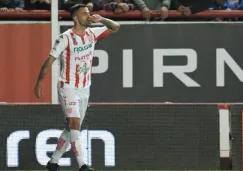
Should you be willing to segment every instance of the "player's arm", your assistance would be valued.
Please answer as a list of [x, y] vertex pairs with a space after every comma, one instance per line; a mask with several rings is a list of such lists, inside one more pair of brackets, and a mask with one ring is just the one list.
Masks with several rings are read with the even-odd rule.
[[44, 63], [41, 68], [37, 81], [37, 83], [41, 83], [44, 78], [46, 74], [47, 73], [49, 72], [51, 68], [53, 63], [56, 59], [56, 58], [50, 55], [49, 56]]
[[115, 33], [119, 30], [120, 26], [117, 22], [114, 21], [100, 16], [101, 15], [95, 14], [90, 17], [90, 18], [94, 23], [98, 23], [99, 22], [105, 25], [108, 29], [110, 33]]
[[66, 48], [67, 46], [67, 38], [65, 36], [61, 35], [55, 42], [55, 44], [53, 48], [51, 50], [48, 57], [45, 61], [41, 68], [41, 69], [38, 76], [36, 84], [34, 89], [34, 93], [38, 99], [39, 98], [42, 96], [43, 96], [43, 87], [42, 83], [46, 74], [51, 70], [52, 65], [54, 62]]
[[110, 19], [106, 18], [103, 17], [100, 21], [100, 23], [104, 24], [109, 30], [111, 33], [115, 33], [119, 30], [120, 26], [118, 23]]
[[50, 55], [49, 56], [46, 60], [42, 66], [38, 76], [34, 91], [35, 94], [37, 98], [39, 98], [44, 95], [43, 91], [43, 87], [42, 82], [45, 76], [51, 69], [53, 63], [56, 59], [56, 58]]

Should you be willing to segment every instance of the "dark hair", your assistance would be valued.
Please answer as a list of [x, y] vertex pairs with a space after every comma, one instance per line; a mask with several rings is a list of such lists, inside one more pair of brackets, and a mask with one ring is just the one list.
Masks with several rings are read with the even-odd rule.
[[73, 1], [68, 1], [64, 4], [63, 9], [64, 9], [70, 13], [71, 13], [72, 18], [76, 12], [81, 8], [87, 7], [85, 4], [79, 3], [78, 4]]
[[73, 6], [69, 9], [69, 13], [70, 11], [72, 18], [74, 16], [77, 11], [81, 8], [83, 8], [88, 7], [84, 4], [77, 4]]

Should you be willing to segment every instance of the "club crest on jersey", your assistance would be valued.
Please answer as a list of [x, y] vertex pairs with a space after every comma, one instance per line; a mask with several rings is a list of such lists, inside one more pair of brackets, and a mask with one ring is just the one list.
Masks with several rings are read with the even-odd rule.
[[73, 38], [73, 44], [76, 45], [78, 44], [76, 40], [77, 39], [73, 37], [72, 40]]
[[74, 45], [77, 45], [78, 44], [75, 37], [73, 33], [71, 33], [72, 40]]
[[88, 36], [88, 40], [89, 42], [93, 42], [93, 37], [89, 35]]

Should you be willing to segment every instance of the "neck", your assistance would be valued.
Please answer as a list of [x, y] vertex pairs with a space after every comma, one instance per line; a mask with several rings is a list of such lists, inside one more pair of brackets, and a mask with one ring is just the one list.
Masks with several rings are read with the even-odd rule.
[[85, 31], [86, 27], [79, 24], [75, 24], [77, 25], [74, 25], [73, 29], [76, 34], [80, 35], [84, 35], [85, 33]]

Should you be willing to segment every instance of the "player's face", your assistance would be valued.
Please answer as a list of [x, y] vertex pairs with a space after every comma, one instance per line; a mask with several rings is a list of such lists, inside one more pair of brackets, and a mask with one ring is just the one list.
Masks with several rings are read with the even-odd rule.
[[77, 14], [78, 24], [80, 24], [82, 26], [87, 27], [91, 25], [92, 23], [90, 19], [90, 13], [87, 7], [83, 8], [80, 8]]

